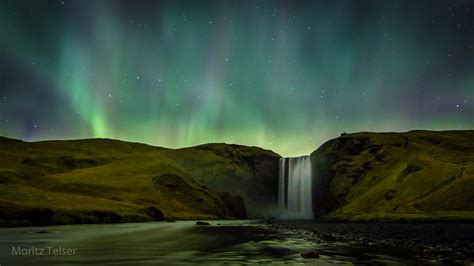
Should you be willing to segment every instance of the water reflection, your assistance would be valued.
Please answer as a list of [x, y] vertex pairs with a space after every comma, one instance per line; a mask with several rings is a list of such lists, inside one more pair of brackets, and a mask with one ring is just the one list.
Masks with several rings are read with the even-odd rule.
[[[273, 230], [267, 226], [247, 221], [212, 221], [212, 226], [197, 226], [192, 220], [172, 223], [161, 222], [153, 223], [91, 225], [75, 225], [28, 228], [16, 228], [0, 229], [0, 261], [3, 265], [32, 263], [36, 265], [41, 264], [124, 264], [147, 263], [172, 265], [179, 264], [259, 263], [263, 262], [280, 263], [349, 263], [401, 263], [412, 262], [417, 259], [406, 257], [406, 252], [394, 250], [388, 251], [374, 247], [368, 248], [353, 246], [345, 243], [313, 241], [300, 234]], [[33, 247], [46, 248], [47, 246], [78, 249], [74, 256], [12, 256], [12, 247], [29, 248]], [[303, 259], [300, 254], [309, 250], [317, 250], [321, 254], [319, 259]]]

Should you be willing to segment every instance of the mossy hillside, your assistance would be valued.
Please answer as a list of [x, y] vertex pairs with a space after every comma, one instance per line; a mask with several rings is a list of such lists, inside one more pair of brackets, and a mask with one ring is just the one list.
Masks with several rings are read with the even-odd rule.
[[171, 150], [165, 152], [166, 156], [174, 160], [181, 165], [199, 182], [211, 190], [217, 192], [231, 191], [243, 196], [249, 215], [255, 217], [266, 207], [275, 205], [277, 201], [278, 181], [278, 161], [280, 156], [271, 151], [262, 149], [257, 147], [250, 147], [239, 145], [230, 145], [219, 143], [214, 144], [207, 144], [185, 149]]
[[[170, 150], [141, 144], [102, 139], [63, 141], [51, 141], [30, 143], [1, 138], [0, 160], [0, 220], [5, 224], [39, 224], [128, 221], [145, 221], [162, 218], [156, 210], [163, 213], [166, 219], [210, 219], [231, 217], [235, 213], [241, 214], [246, 212], [230, 210], [228, 204], [220, 198], [217, 192], [208, 189], [194, 178], [184, 163], [188, 160], [201, 160], [207, 169], [213, 169], [214, 160], [225, 164], [226, 158], [217, 156], [206, 159], [191, 153], [192, 149]], [[231, 206], [235, 207], [239, 201], [229, 196], [225, 199], [232, 199]], [[218, 174], [219, 168], [212, 171]]]
[[326, 218], [351, 219], [359, 220], [368, 219], [398, 219], [427, 219], [471, 217], [474, 210], [474, 131], [445, 131], [441, 132], [423, 131], [411, 131], [404, 133], [358, 133], [345, 135], [327, 142], [312, 154], [312, 158], [316, 182], [319, 188], [315, 199], [317, 215]]

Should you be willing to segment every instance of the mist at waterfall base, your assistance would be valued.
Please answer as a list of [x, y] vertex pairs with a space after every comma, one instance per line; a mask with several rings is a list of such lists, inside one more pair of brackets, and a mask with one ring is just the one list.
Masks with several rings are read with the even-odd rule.
[[312, 174], [310, 156], [300, 156], [302, 157], [286, 158], [281, 158], [279, 162], [279, 180], [278, 203], [278, 218], [283, 219], [313, 219], [314, 217], [312, 198]]

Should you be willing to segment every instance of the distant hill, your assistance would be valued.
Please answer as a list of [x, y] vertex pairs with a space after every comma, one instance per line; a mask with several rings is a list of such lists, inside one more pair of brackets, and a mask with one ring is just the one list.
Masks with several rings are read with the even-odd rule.
[[314, 177], [318, 188], [315, 192], [316, 215], [323, 219], [373, 220], [386, 219], [390, 220], [407, 219], [474, 219], [474, 130], [464, 131], [412, 131], [404, 133], [366, 133], [344, 134], [325, 143], [311, 155]]
[[[167, 149], [140, 144], [106, 139], [94, 139], [59, 141], [26, 142], [0, 137], [0, 225], [20, 225], [118, 222], [187, 219], [246, 218], [249, 211], [251, 215], [258, 215], [257, 211], [258, 205], [247, 203], [260, 201], [275, 204], [277, 195], [278, 155], [273, 152], [254, 147], [220, 144], [211, 144], [181, 149]], [[245, 205], [252, 207], [247, 209]]]

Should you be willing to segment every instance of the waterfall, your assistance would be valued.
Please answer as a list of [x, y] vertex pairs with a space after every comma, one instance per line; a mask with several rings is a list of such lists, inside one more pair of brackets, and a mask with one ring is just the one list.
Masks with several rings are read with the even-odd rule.
[[303, 157], [287, 158], [281, 158], [279, 162], [279, 192], [278, 199], [279, 209], [281, 213], [281, 218], [286, 219], [314, 219], [312, 201], [312, 180], [310, 156], [301, 156]]

